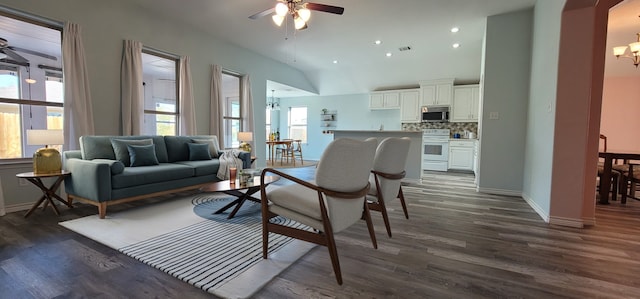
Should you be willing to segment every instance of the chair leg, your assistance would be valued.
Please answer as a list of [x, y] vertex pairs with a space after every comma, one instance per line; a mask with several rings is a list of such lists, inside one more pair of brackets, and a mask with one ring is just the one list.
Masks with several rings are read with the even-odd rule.
[[269, 217], [264, 217], [269, 213], [265, 212], [262, 212], [262, 236], [263, 242], [262, 247], [263, 259], [267, 259], [268, 257], [268, 242], [269, 234], [268, 227]]
[[611, 196], [612, 200], [617, 201], [618, 189], [619, 174], [614, 174], [612, 177], [612, 194]]
[[392, 237], [392, 235], [390, 227], [389, 219], [386, 207], [384, 200], [380, 195], [379, 193], [378, 199], [378, 203], [380, 207], [380, 211], [382, 215], [385, 226], [389, 237]]
[[409, 219], [407, 208], [404, 198], [404, 197], [401, 185], [399, 188], [398, 197], [401, 203], [406, 220], [407, 219]]
[[622, 204], [626, 204], [626, 201], [628, 189], [628, 181], [627, 179], [623, 174], [621, 182], [622, 189], [620, 193], [621, 193], [621, 202]]
[[367, 226], [374, 249], [377, 249], [377, 240], [376, 240], [374, 228], [372, 223], [371, 216], [367, 201], [365, 199], [364, 203], [364, 207], [363, 216], [367, 224]]

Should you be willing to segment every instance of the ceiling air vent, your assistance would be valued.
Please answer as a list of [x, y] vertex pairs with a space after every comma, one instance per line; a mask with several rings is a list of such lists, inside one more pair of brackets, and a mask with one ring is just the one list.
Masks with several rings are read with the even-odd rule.
[[401, 47], [400, 46], [399, 51], [403, 52], [401, 51], [407, 51], [411, 50], [411, 47], [409, 46], [403, 46], [405, 47]]

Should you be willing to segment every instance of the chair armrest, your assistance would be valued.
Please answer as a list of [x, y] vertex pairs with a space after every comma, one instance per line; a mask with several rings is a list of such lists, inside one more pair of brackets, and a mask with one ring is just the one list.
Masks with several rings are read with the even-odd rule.
[[69, 194], [100, 202], [106, 201], [111, 199], [111, 165], [107, 162], [92, 161], [73, 158], [66, 160], [65, 169], [71, 172], [71, 176], [65, 180], [65, 191]]

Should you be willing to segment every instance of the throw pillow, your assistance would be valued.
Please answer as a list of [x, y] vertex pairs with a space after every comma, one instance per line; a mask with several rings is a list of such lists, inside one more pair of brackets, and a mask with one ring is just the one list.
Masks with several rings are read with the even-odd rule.
[[128, 153], [129, 151], [130, 161], [131, 167], [156, 165], [159, 165], [159, 163], [155, 153], [155, 147], [154, 143], [149, 145], [127, 145]]
[[211, 157], [208, 143], [204, 143], [200, 144], [196, 143], [188, 143], [189, 153], [189, 160], [191, 161], [202, 160], [211, 160]]
[[153, 144], [152, 139], [127, 140], [123, 139], [111, 139], [111, 143], [115, 154], [115, 158], [121, 162], [126, 166], [130, 166], [130, 157], [127, 145], [148, 145]]
[[193, 139], [191, 140], [195, 143], [199, 143], [200, 144], [205, 143], [209, 145], [209, 149], [211, 158], [218, 158], [220, 150], [217, 143], [214, 139]]

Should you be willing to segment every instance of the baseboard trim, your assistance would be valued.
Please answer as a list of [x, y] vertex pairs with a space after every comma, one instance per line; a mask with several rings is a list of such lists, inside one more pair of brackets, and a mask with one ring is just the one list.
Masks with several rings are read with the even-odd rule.
[[16, 212], [30, 209], [34, 204], [36, 202], [33, 202], [29, 203], [24, 203], [7, 206], [5, 206], [5, 212], [8, 213]]
[[592, 217], [588, 218], [582, 219], [584, 225], [587, 226], [594, 226], [596, 225], [596, 221], [595, 217]]
[[547, 223], [551, 222], [550, 221], [550, 217], [547, 211], [546, 211], [542, 208], [530, 197], [526, 194], [522, 193], [522, 197], [529, 206], [533, 208], [536, 213]]
[[476, 187], [476, 191], [481, 193], [492, 194], [510, 196], [522, 197], [522, 192], [520, 191], [501, 189], [485, 188], [481, 187], [477, 186], [479, 187]]
[[571, 227], [578, 228], [584, 228], [585, 222], [583, 219], [579, 219], [569, 218], [562, 217], [550, 216], [549, 224], [556, 225]]

